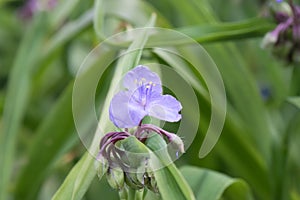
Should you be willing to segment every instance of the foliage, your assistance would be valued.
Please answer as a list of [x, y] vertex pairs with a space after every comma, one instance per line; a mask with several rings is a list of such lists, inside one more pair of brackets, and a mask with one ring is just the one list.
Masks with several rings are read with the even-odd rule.
[[[97, 199], [108, 196], [112, 199], [118, 199], [118, 191], [110, 189], [104, 177], [100, 181], [96, 178], [95, 159], [93, 155], [97, 154], [99, 142], [103, 134], [96, 131], [97, 124], [88, 113], [90, 106], [81, 103], [87, 99], [88, 92], [94, 91], [93, 101], [100, 127], [107, 132], [114, 130], [108, 116], [108, 107], [113, 95], [119, 87], [118, 83], [123, 75], [138, 64], [147, 63], [158, 63], [170, 66], [191, 84], [199, 103], [200, 121], [195, 121], [192, 116], [197, 108], [187, 108], [189, 122], [199, 125], [196, 137], [191, 145], [177, 161], [155, 172], [160, 195], [147, 191], [129, 191], [129, 198], [163, 199], [291, 199], [296, 200], [300, 199], [300, 162], [298, 156], [300, 144], [300, 100], [300, 70], [297, 64], [288, 63], [272, 56], [270, 52], [260, 47], [263, 36], [277, 26], [270, 17], [262, 17], [262, 13], [269, 7], [267, 2], [255, 0], [235, 1], [207, 0], [165, 1], [135, 0], [98, 0], [94, 2], [73, 0], [58, 1], [55, 7], [36, 10], [33, 15], [25, 19], [20, 12], [24, 2], [0, 1], [0, 114], [0, 199]], [[209, 62], [192, 49], [182, 47], [191, 41], [150, 33], [143, 29], [133, 38], [119, 38], [109, 41], [103, 46], [96, 46], [117, 33], [135, 28], [150, 27], [154, 26], [174, 30], [186, 35], [203, 46], [217, 66], [225, 86], [227, 101], [226, 106], [218, 101], [214, 108], [206, 80], [187, 59], [205, 69]], [[206, 157], [200, 159], [198, 155], [214, 109], [220, 117], [227, 108], [225, 123], [220, 137], [216, 145]], [[82, 132], [92, 138], [89, 146], [79, 140], [75, 117], [78, 113], [73, 112], [74, 105], [82, 105], [79, 115], [82, 111], [81, 123], [85, 126]], [[155, 142], [151, 141], [142, 147], [152, 152], [165, 145], [164, 140], [152, 137]], [[165, 46], [171, 47], [173, 51], [185, 55], [186, 61], [173, 54], [167, 54], [158, 47]], [[160, 162], [165, 163], [169, 158], [166, 151], [154, 154]], [[88, 55], [87, 71], [79, 69], [81, 64]], [[166, 124], [165, 127], [175, 132], [178, 124]], [[88, 87], [91, 81], [97, 81], [95, 88]], [[76, 94], [74, 86], [80, 87], [82, 93]], [[160, 71], [162, 80], [168, 76]], [[74, 94], [81, 97], [74, 101]], [[214, 77], [209, 77], [210, 82], [214, 82]], [[103, 72], [102, 78], [96, 75]], [[215, 87], [217, 93], [222, 89]]]

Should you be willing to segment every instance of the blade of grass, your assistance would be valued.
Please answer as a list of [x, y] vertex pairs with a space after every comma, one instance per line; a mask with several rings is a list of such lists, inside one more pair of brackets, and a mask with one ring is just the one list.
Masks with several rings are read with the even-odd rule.
[[67, 23], [60, 29], [56, 32], [55, 33], [45, 45], [45, 52], [44, 50], [39, 60], [39, 66], [47, 66], [47, 63], [49, 63], [49, 60], [53, 58], [56, 52], [68, 42], [72, 40], [73, 38], [77, 36], [85, 30], [92, 26], [93, 12], [92, 10], [88, 10], [77, 19], [73, 21], [71, 21]]
[[68, 1], [59, 1], [57, 6], [55, 8], [50, 14], [50, 23], [51, 29], [55, 29], [65, 22], [68, 17], [69, 17], [71, 13], [76, 7], [80, 1], [78, 0], [70, 0]]
[[214, 24], [200, 25], [186, 27], [182, 27], [174, 29], [181, 32], [189, 36], [200, 43], [218, 42], [232, 40], [259, 37], [263, 36], [275, 26], [273, 24], [264, 19], [258, 18], [250, 19], [238, 22], [231, 22]]

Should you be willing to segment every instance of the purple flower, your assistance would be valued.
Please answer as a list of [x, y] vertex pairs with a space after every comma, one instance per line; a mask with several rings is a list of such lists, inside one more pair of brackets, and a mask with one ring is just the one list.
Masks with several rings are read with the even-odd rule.
[[175, 122], [181, 120], [181, 114], [178, 113], [182, 108], [180, 102], [176, 100], [173, 96], [169, 95], [162, 95], [162, 90], [161, 81], [158, 75], [150, 70], [144, 66], [140, 65], [135, 68], [126, 74], [123, 81], [123, 85], [126, 89], [126, 91], [122, 91], [116, 94], [113, 98], [110, 105], [109, 111], [110, 119], [117, 127], [122, 128], [129, 128], [134, 127], [140, 124], [142, 119], [146, 116], [151, 116], [163, 120], [171, 122]]

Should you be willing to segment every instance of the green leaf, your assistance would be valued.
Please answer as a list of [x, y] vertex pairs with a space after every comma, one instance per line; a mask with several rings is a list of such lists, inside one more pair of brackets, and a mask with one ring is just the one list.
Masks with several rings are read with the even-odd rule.
[[185, 178], [189, 183], [195, 194], [197, 199], [200, 200], [204, 199], [207, 200], [218, 200], [225, 196], [229, 199], [236, 200], [242, 200], [253, 199], [248, 186], [243, 180], [232, 178], [220, 173], [209, 170], [196, 167], [188, 166], [183, 166], [180, 170]]
[[[196, 41], [202, 44], [216, 42], [224, 41], [228, 41], [248, 38], [248, 39], [257, 37], [262, 36], [267, 32], [275, 26], [273, 24], [263, 19], [254, 18], [254, 19], [236, 22], [232, 22], [213, 24], [208, 23], [199, 25], [189, 26], [185, 26], [173, 29], [187, 35]], [[170, 37], [170, 34], [165, 35], [161, 34], [155, 34], [150, 37], [148, 42], [150, 45], [155, 42], [155, 45], [177, 45], [188, 44], [191, 42], [190, 38], [186, 39], [179, 35], [171, 35], [174, 37]]]
[[70, 14], [75, 8], [79, 3], [81, 1], [77, 0], [70, 0], [68, 1], [59, 1], [57, 6], [55, 8], [50, 14], [50, 18], [51, 20], [50, 25], [51, 23], [52, 28], [55, 28], [54, 29], [61, 25], [68, 17]]
[[[180, 172], [172, 162], [170, 157], [166, 149], [167, 145], [163, 138], [159, 134], [155, 134], [146, 140], [146, 146], [154, 152], [158, 159], [157, 160], [162, 163], [158, 165], [153, 163], [154, 167], [154, 173], [160, 193], [163, 199], [182, 199], [191, 200], [195, 199], [194, 195], [190, 187]], [[157, 170], [156, 167], [161, 165], [166, 167]]]
[[[148, 153], [148, 149], [140, 142], [139, 141], [135, 136], [130, 136], [125, 139], [121, 141], [121, 144], [125, 151], [127, 151], [131, 153]], [[137, 166], [139, 165], [134, 165], [134, 163], [133, 162], [133, 166]]]
[[[94, 167], [95, 158], [91, 154], [96, 155], [98, 150], [98, 145], [103, 133], [96, 131], [95, 135], [89, 150], [90, 152], [85, 153], [85, 154], [78, 164], [76, 164], [56, 193], [52, 199], [81, 199], [87, 190], [96, 173], [96, 169]], [[98, 126], [102, 128], [105, 131], [110, 131], [108, 126], [109, 122], [108, 112], [107, 111], [109, 107], [111, 98], [112, 98], [116, 90], [118, 81], [122, 78], [123, 74], [131, 68], [135, 67], [139, 61], [143, 47], [146, 42], [148, 38], [146, 30], [142, 30], [140, 34], [125, 53], [123, 57], [119, 60], [117, 65], [112, 79], [110, 83], [111, 84], [106, 97], [105, 98]], [[153, 26], [155, 22], [155, 17], [152, 17], [149, 22], [149, 26]], [[90, 78], [97, 78], [97, 76], [87, 76]], [[99, 70], [97, 67], [95, 70]]]
[[52, 198], [53, 200], [76, 199], [82, 199], [83, 196], [93, 180], [96, 174], [96, 170], [94, 166], [95, 159], [91, 154], [87, 153], [85, 153], [83, 157], [80, 160], [72, 169], [69, 173], [64, 182]]
[[182, 27], [175, 29], [191, 37], [198, 42], [203, 43], [222, 41], [240, 39], [246, 38], [250, 38], [262, 36], [275, 27], [273, 24], [263, 19], [259, 18], [255, 18], [253, 19], [249, 19], [244, 21], [236, 22], [232, 22], [213, 24], [206, 24], [186, 27]]

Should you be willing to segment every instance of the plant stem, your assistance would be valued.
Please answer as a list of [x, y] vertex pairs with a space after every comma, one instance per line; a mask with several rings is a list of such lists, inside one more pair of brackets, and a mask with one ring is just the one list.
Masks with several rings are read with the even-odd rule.
[[135, 192], [137, 192], [133, 189], [129, 187], [128, 192], [128, 200], [135, 200]]
[[142, 190], [137, 190], [135, 194], [135, 200], [143, 200], [144, 198], [143, 199], [144, 195], [143, 197], [144, 191], [144, 189], [140, 189]]

